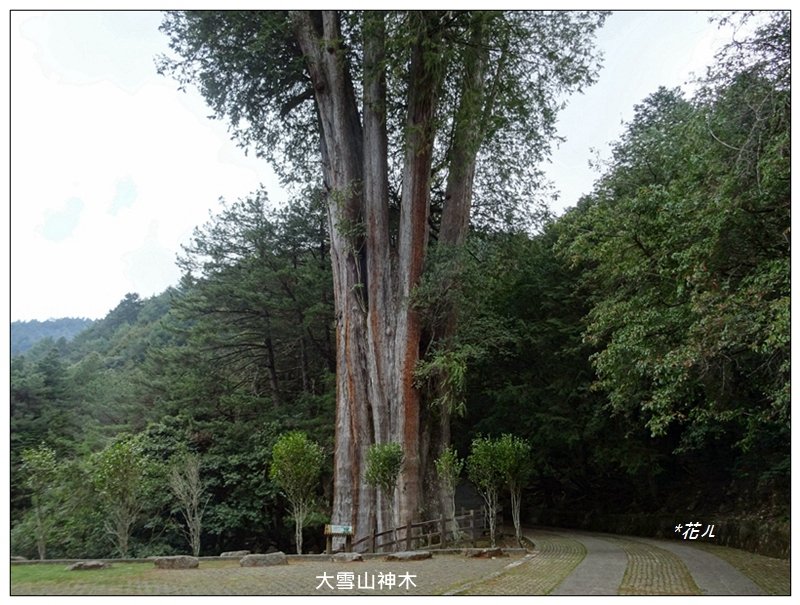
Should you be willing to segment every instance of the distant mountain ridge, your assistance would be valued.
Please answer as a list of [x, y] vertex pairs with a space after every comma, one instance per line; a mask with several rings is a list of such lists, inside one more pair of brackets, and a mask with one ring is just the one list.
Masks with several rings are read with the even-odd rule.
[[92, 325], [96, 321], [85, 318], [60, 318], [43, 321], [35, 320], [11, 322], [10, 337], [10, 349], [12, 357], [25, 353], [38, 342], [49, 338], [56, 341], [62, 338], [68, 341]]

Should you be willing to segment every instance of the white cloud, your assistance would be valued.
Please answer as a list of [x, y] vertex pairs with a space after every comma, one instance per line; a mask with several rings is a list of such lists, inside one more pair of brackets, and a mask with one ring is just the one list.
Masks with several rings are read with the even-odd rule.
[[84, 206], [82, 200], [73, 197], [65, 201], [58, 210], [46, 209], [44, 223], [40, 225], [39, 230], [43, 237], [54, 242], [60, 241], [70, 237], [79, 224]]
[[[194, 228], [207, 220], [209, 208], [216, 208], [220, 195], [232, 200], [245, 195], [264, 182], [275, 182], [265, 163], [248, 157], [231, 142], [223, 124], [206, 119], [207, 109], [197, 93], [180, 94], [174, 81], [157, 75], [151, 61], [164, 45], [150, 15], [151, 30], [143, 29], [142, 14], [49, 13], [43, 16], [12, 15], [11, 98], [11, 170], [11, 317], [17, 319], [77, 316], [103, 317], [130, 290], [149, 297], [176, 283], [178, 275], [173, 259]], [[80, 221], [67, 222], [65, 200], [81, 200]], [[68, 231], [71, 237], [54, 242], [46, 238]], [[123, 35], [129, 18], [132, 30]]]
[[175, 263], [175, 253], [163, 245], [158, 235], [159, 226], [158, 221], [152, 220], [144, 239], [139, 247], [123, 255], [124, 273], [129, 283], [133, 285], [132, 291], [139, 292], [159, 292], [165, 290], [165, 285], [176, 284], [180, 276]]
[[117, 180], [115, 194], [108, 207], [108, 212], [115, 216], [122, 210], [126, 208], [130, 208], [135, 202], [138, 194], [135, 182], [128, 176]]
[[623, 132], [625, 123], [633, 117], [634, 107], [661, 86], [671, 88], [680, 86], [691, 93], [691, 79], [704, 75], [705, 69], [713, 60], [715, 51], [727, 40], [726, 34], [707, 22], [711, 12], [666, 11], [625, 11], [612, 13], [597, 36], [598, 46], [604, 50], [604, 60], [598, 82], [580, 95], [573, 95], [559, 118], [559, 131], [568, 140], [554, 154], [547, 173], [561, 191], [559, 210], [576, 204], [580, 196], [591, 191], [597, 174], [588, 168], [588, 161], [593, 158], [592, 147], [599, 152], [599, 159], [608, 159], [610, 146]]
[[35, 56], [44, 73], [64, 84], [88, 84], [103, 81], [109, 81], [132, 93], [153, 78], [153, 51], [163, 52], [167, 50], [166, 38], [157, 31], [162, 17], [157, 11], [124, 12], [106, 11], [59, 11], [44, 13], [29, 14], [21, 21], [19, 32], [35, 44]]

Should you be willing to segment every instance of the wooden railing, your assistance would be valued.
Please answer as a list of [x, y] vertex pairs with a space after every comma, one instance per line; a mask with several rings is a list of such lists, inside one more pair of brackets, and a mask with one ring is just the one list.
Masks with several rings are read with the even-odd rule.
[[481, 537], [488, 526], [485, 509], [476, 510], [472, 509], [455, 517], [455, 527], [453, 527], [453, 519], [442, 517], [436, 519], [412, 523], [369, 535], [360, 539], [352, 544], [352, 549], [357, 552], [388, 552], [396, 550], [413, 550], [421, 548], [444, 548], [447, 544], [468, 542], [474, 546], [477, 539]]

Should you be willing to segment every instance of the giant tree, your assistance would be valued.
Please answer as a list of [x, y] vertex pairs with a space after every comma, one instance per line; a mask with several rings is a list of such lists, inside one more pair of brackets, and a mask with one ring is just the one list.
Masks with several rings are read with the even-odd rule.
[[422, 497], [423, 476], [449, 439], [449, 408], [428, 409], [413, 378], [422, 353], [446, 346], [458, 323], [457, 301], [448, 302], [436, 327], [425, 325], [412, 295], [424, 272], [429, 249], [462, 247], [469, 228], [474, 199], [492, 216], [503, 215], [500, 199], [524, 205], [538, 179], [537, 164], [548, 153], [556, 116], [565, 94], [592, 81], [598, 62], [589, 42], [605, 16], [595, 13], [430, 11], [426, 12], [198, 12], [169, 13], [162, 26], [176, 55], [162, 60], [161, 71], [173, 74], [182, 85], [197, 84], [218, 117], [228, 118], [235, 139], [271, 162], [287, 182], [320, 183], [327, 202], [336, 317], [337, 402], [333, 521], [355, 525], [356, 539], [390, 525], [364, 478], [367, 452], [372, 443], [402, 442], [406, 461], [396, 490], [398, 521], [407, 523], [427, 504]]
[[[440, 482], [440, 489], [448, 495], [450, 501], [447, 520], [452, 526], [452, 539], [455, 543], [461, 540], [461, 534], [455, 512], [455, 493], [458, 482], [465, 463], [464, 460], [459, 458], [455, 449], [451, 446], [445, 449], [434, 461], [438, 481]], [[447, 534], [446, 530], [443, 527], [442, 544], [445, 543]]]

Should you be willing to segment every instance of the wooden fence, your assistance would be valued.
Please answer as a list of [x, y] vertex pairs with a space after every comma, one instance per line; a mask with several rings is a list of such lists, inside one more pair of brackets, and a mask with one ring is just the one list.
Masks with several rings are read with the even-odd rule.
[[469, 542], [473, 547], [477, 541], [488, 529], [488, 520], [485, 508], [478, 510], [472, 509], [455, 517], [455, 529], [453, 525], [453, 520], [442, 517], [437, 519], [413, 523], [376, 533], [374, 532], [352, 544], [352, 549], [357, 552], [388, 552], [396, 550], [413, 550], [421, 548], [444, 548], [448, 544]]

